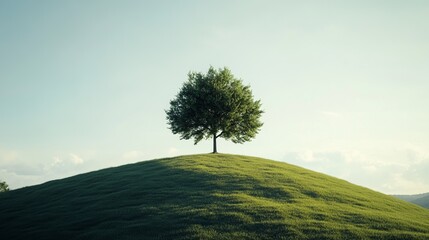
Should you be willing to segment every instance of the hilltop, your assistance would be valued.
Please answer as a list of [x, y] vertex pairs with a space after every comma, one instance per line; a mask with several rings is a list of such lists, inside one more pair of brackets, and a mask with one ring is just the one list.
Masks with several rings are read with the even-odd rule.
[[339, 179], [285, 163], [252, 157], [221, 154], [206, 154], [176, 157], [141, 162], [92, 172], [0, 194], [0, 232], [5, 239], [361, 239], [365, 238], [384, 239], [429, 239], [429, 210]]

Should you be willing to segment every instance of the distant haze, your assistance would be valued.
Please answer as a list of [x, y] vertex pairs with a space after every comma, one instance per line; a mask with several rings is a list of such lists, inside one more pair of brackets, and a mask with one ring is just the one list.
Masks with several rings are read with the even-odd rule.
[[429, 1], [198, 1], [41, 1], [0, 1], [0, 179], [5, 181], [14, 189], [101, 168], [167, 156], [211, 152], [211, 141], [205, 141], [195, 146], [192, 141], [181, 140], [167, 128], [164, 110], [186, 80], [188, 71], [207, 71], [210, 65], [217, 67], [227, 66], [239, 78], [251, 86], [254, 96], [262, 102], [264, 127], [252, 142], [239, 145], [223, 141], [218, 141], [218, 151], [257, 156], [283, 161], [341, 178], [356, 184], [389, 194], [410, 194], [429, 192]]

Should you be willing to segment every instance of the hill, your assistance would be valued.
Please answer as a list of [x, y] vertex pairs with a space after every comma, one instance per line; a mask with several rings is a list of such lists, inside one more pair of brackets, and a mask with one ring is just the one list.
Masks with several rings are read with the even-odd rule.
[[208, 154], [176, 157], [142, 162], [92, 172], [0, 194], [0, 232], [3, 239], [361, 239], [365, 238], [384, 239], [429, 239], [429, 210], [377, 192], [322, 174], [284, 163], [252, 157], [220, 154]]
[[421, 198], [415, 199], [417, 200], [412, 201], [412, 203], [414, 203], [423, 207], [428, 208], [429, 208], [429, 195]]
[[392, 195], [403, 200], [419, 205], [426, 208], [429, 208], [429, 193], [422, 193], [424, 194], [406, 195]]

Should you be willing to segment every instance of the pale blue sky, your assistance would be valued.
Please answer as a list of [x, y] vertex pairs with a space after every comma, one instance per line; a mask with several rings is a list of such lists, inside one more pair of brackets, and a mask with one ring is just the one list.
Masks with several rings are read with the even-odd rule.
[[4, 1], [0, 2], [0, 179], [6, 180], [13, 189], [101, 168], [150, 159], [178, 155], [211, 152], [211, 140], [193, 146], [193, 141], [180, 140], [167, 129], [164, 111], [187, 77], [188, 71], [207, 71], [209, 66], [230, 68], [235, 75], [251, 86], [255, 97], [261, 100], [265, 111], [262, 130], [252, 142], [241, 145], [220, 141], [218, 148], [222, 152], [252, 155], [283, 161], [325, 173], [386, 193], [416, 193], [429, 191], [429, 17], [429, 1], [82, 1]]

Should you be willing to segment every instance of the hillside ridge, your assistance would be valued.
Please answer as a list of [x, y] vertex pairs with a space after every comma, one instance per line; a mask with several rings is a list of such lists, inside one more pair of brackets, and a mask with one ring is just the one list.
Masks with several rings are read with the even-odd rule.
[[92, 172], [0, 194], [0, 230], [4, 236], [15, 239], [37, 238], [42, 239], [104, 239], [108, 238], [123, 239], [293, 239], [350, 239], [363, 238], [386, 239], [429, 239], [429, 210], [342, 180], [282, 162], [253, 157], [223, 154], [201, 154], [151, 160]]
[[419, 205], [426, 208], [429, 208], [429, 192], [425, 193], [410, 195], [391, 195], [393, 196], [406, 201], [409, 202]]

